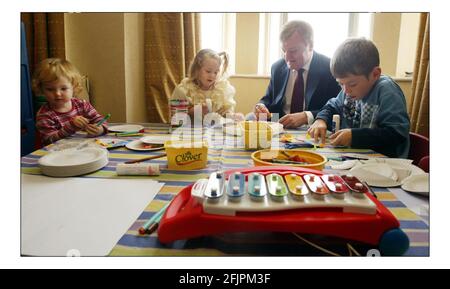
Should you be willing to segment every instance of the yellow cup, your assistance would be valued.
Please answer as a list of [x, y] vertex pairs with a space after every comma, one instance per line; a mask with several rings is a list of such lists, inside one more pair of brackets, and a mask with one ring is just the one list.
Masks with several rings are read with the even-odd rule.
[[245, 121], [241, 123], [241, 127], [243, 131], [245, 150], [257, 150], [266, 148], [270, 148], [272, 139], [272, 129], [268, 122], [262, 121]]
[[203, 141], [194, 142], [186, 141], [166, 141], [164, 146], [166, 151], [168, 164], [168, 168], [172, 170], [188, 170], [201, 169], [206, 167], [207, 163], [208, 153], [208, 149], [207, 142]]

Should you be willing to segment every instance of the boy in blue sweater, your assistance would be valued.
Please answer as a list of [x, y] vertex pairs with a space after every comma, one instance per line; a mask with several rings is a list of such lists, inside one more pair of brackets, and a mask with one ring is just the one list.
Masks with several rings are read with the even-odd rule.
[[369, 148], [390, 157], [407, 158], [409, 150], [409, 136], [410, 122], [406, 107], [406, 101], [401, 89], [390, 77], [382, 75], [379, 65], [379, 53], [374, 43], [363, 38], [353, 38], [345, 40], [337, 49], [330, 64], [332, 73], [342, 88], [340, 92], [336, 97], [331, 99], [325, 104], [317, 115], [315, 121], [307, 131], [317, 142], [320, 138], [324, 144], [327, 127], [331, 129], [331, 122], [334, 114], [340, 115], [341, 123], [341, 129], [330, 136], [331, 144], [337, 146], [350, 146], [354, 148]]

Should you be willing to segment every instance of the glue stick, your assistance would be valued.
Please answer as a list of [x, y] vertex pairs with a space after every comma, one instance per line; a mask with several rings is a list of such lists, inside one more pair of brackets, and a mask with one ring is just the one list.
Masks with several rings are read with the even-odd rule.
[[139, 163], [129, 164], [121, 163], [117, 165], [116, 170], [117, 175], [160, 175], [159, 164]]
[[339, 130], [340, 130], [340, 115], [336, 114], [334, 116], [333, 114], [332, 123], [332, 133], [334, 133]]

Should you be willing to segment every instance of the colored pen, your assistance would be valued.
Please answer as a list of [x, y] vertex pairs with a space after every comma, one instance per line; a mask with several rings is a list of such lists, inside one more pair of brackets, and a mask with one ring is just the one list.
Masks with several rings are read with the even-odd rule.
[[145, 233], [150, 235], [151, 234], [156, 231], [162, 218], [162, 213], [155, 221], [155, 222], [150, 225], [145, 231]]
[[126, 136], [132, 134], [144, 133], [144, 129], [140, 129], [142, 130], [136, 131], [123, 132], [115, 133], [115, 136]]
[[108, 118], [109, 120], [109, 118], [111, 115], [109, 112], [104, 118], [97, 123], [97, 126], [99, 126], [103, 124]]
[[151, 224], [147, 230], [146, 229], [144, 234], [146, 234], [150, 235], [157, 230], [157, 229], [159, 225], [159, 221], [157, 222], [155, 222]]
[[132, 137], [139, 136], [143, 136], [143, 134], [141, 133], [134, 133], [132, 134], [116, 134], [116, 136], [121, 137]]
[[161, 218], [165, 211], [168, 206], [169, 206], [170, 202], [169, 202], [165, 205], [164, 205], [162, 209], [161, 209], [156, 213], [140, 228], [139, 229], [139, 234], [144, 235], [146, 232], [149, 228], [151, 224], [155, 223], [158, 218]]

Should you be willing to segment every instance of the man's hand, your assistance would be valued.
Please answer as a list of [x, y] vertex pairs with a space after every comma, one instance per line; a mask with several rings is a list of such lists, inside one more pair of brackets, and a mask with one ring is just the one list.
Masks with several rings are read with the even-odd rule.
[[285, 128], [296, 128], [300, 126], [308, 123], [308, 119], [306, 113], [304, 112], [300, 112], [298, 113], [288, 114], [282, 117], [279, 121]]
[[265, 105], [261, 103], [257, 103], [255, 106], [254, 110], [254, 114], [255, 114], [257, 120], [259, 120], [260, 116], [261, 118], [265, 118], [261, 115], [265, 114], [267, 114], [266, 115], [265, 119], [267, 120], [271, 118], [270, 116], [270, 112]]
[[330, 136], [331, 145], [336, 146], [351, 146], [352, 138], [352, 133], [351, 129], [342, 129], [331, 135]]
[[326, 134], [327, 129], [327, 125], [325, 121], [321, 119], [317, 119], [311, 126], [308, 130], [307, 133], [314, 139], [315, 143], [317, 143], [320, 137], [322, 145], [323, 144], [325, 144]]
[[71, 121], [73, 125], [74, 125], [80, 130], [85, 128], [89, 123], [88, 119], [82, 116], [75, 116]]

